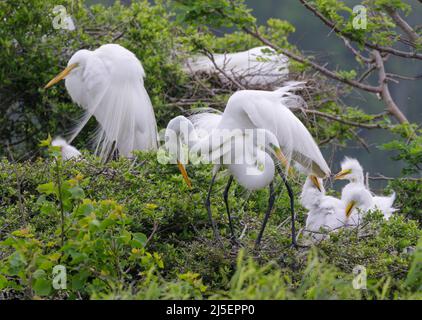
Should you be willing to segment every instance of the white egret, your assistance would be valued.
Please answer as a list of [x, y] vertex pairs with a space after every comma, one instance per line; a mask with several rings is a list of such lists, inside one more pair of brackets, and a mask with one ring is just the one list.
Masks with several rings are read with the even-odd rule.
[[238, 80], [242, 83], [253, 86], [259, 85], [264, 86], [285, 80], [288, 76], [288, 57], [281, 54], [277, 54], [272, 48], [265, 46], [253, 48], [242, 52], [219, 54], [213, 54], [214, 63], [208, 56], [196, 56], [187, 60], [184, 68], [186, 72], [193, 73], [197, 73], [201, 72], [211, 74], [217, 74], [224, 84], [230, 81], [223, 73]]
[[320, 240], [324, 238], [324, 234], [320, 232], [322, 228], [328, 232], [340, 228], [344, 223], [346, 219], [345, 210], [345, 205], [341, 200], [331, 196], [327, 196], [321, 179], [315, 176], [309, 175], [306, 180], [301, 193], [300, 200], [301, 205], [307, 209], [308, 209], [308, 215], [305, 229], [307, 230], [306, 234], [310, 234], [312, 239], [316, 240]]
[[141, 63], [133, 53], [117, 44], [106, 44], [93, 51], [83, 49], [76, 52], [70, 59], [66, 68], [46, 85], [46, 89], [64, 79], [66, 88], [73, 101], [85, 110], [85, 114], [75, 129], [69, 143], [73, 140], [93, 115], [99, 123], [99, 128], [96, 134], [96, 153], [105, 160], [116, 148], [121, 155], [130, 157], [133, 150], [153, 150], [157, 148], [157, 135], [156, 122], [152, 105], [144, 86], [145, 73]]
[[356, 226], [360, 225], [363, 220], [364, 214], [369, 210], [374, 210], [374, 205], [373, 198], [370, 192], [363, 186], [355, 183], [351, 183], [345, 191], [346, 192], [342, 192], [342, 200], [345, 204], [346, 224], [350, 226]]
[[368, 189], [364, 186], [364, 176], [363, 169], [359, 162], [355, 159], [346, 157], [341, 164], [341, 171], [335, 175], [335, 180], [346, 179], [351, 182], [345, 186], [342, 191], [342, 199], [348, 197], [347, 195], [352, 189], [354, 193], [358, 193], [359, 189], [362, 194], [362, 198], [367, 198], [368, 193], [371, 197], [371, 206], [366, 209], [371, 210], [379, 209], [384, 215], [384, 218], [388, 220], [391, 216], [396, 210], [393, 205], [395, 198], [395, 192], [391, 195], [386, 197], [378, 196], [373, 196]]
[[[274, 135], [284, 155], [278, 158], [288, 169], [292, 161], [297, 162], [316, 176], [323, 178], [330, 174], [330, 170], [312, 136], [302, 123], [289, 109], [285, 104], [294, 100], [298, 101], [291, 92], [300, 87], [303, 83], [292, 83], [276, 91], [240, 90], [231, 96], [222, 115], [213, 115], [214, 128], [208, 136], [201, 140], [203, 141], [215, 137], [212, 142], [220, 142], [219, 133], [225, 131], [240, 131], [245, 133], [249, 130], [265, 129]], [[189, 134], [184, 134], [184, 138], [190, 149], [198, 151], [204, 143], [197, 143], [198, 136], [194, 133], [194, 125], [184, 117], [179, 117], [169, 123], [167, 128], [169, 132], [176, 131], [182, 122], [189, 128]], [[273, 204], [272, 193], [272, 185], [269, 181], [251, 176], [245, 176], [241, 168], [237, 173], [235, 167], [228, 167], [238, 181], [242, 181], [251, 190], [255, 190], [264, 186], [268, 183], [270, 184], [270, 210]], [[278, 170], [288, 190], [291, 203], [292, 219], [292, 232], [293, 244], [296, 245], [294, 225], [294, 202], [293, 193], [282, 171]], [[206, 203], [210, 218], [211, 214], [209, 199], [219, 166], [213, 173], [213, 177], [210, 186]], [[258, 246], [267, 220], [271, 211], [267, 211], [261, 231], [257, 241]], [[187, 181], [187, 175], [183, 164], [179, 163], [179, 167]], [[226, 188], [227, 194], [232, 181], [231, 177]], [[210, 117], [204, 114], [201, 121], [205, 124], [204, 117]], [[215, 121], [216, 116], [220, 116], [220, 121]], [[215, 234], [216, 229], [213, 223]]]
[[[217, 143], [212, 146], [200, 147], [208, 143], [210, 139], [217, 136], [202, 136], [197, 131], [192, 122], [188, 119], [182, 116], [178, 116], [170, 121], [166, 130], [166, 144], [171, 154], [176, 154], [180, 153], [175, 149], [181, 139], [183, 144], [187, 144], [192, 153], [206, 150], [207, 154], [200, 154], [203, 156], [208, 156], [208, 160], [215, 164], [212, 175], [212, 179], [205, 203], [206, 207], [213, 229], [215, 237], [219, 238], [218, 232], [214, 221], [212, 218], [210, 198], [213, 186], [219, 169], [223, 166], [227, 168], [230, 173], [229, 180], [224, 192], [223, 196], [229, 221], [229, 226], [233, 240], [235, 239], [234, 230], [228, 203], [228, 196], [229, 190], [234, 178], [236, 179], [238, 183], [246, 189], [252, 191], [260, 189], [269, 186], [270, 191], [269, 204], [256, 244], [258, 246], [262, 237], [265, 227], [274, 204], [275, 198], [273, 183], [276, 167], [274, 160], [285, 162], [285, 158], [280, 149], [277, 138], [272, 133], [267, 130], [261, 131], [266, 138], [261, 141], [254, 141], [253, 137], [258, 131], [250, 132], [247, 134], [240, 133], [229, 136], [225, 139], [216, 139]], [[179, 168], [187, 184], [191, 186], [186, 170], [179, 160], [177, 160]], [[202, 114], [202, 118], [209, 117], [211, 121], [213, 117], [219, 115], [209, 114]], [[227, 156], [231, 158], [232, 162], [223, 160]], [[187, 133], [183, 133], [182, 127], [187, 128]], [[293, 195], [289, 186], [289, 194]], [[248, 142], [253, 142], [250, 146]]]
[[67, 143], [67, 141], [61, 137], [55, 137], [52, 142], [52, 146], [59, 147], [62, 155], [62, 159], [66, 161], [66, 160], [75, 159], [79, 158], [81, 155], [80, 151], [71, 145]]

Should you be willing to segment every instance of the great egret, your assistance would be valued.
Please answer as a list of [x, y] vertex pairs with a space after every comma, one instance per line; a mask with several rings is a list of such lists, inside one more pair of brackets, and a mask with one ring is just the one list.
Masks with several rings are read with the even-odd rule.
[[75, 159], [79, 158], [81, 155], [80, 151], [66, 142], [66, 140], [60, 137], [56, 137], [52, 142], [52, 146], [59, 147], [62, 155], [62, 159], [66, 161], [66, 160]]
[[349, 198], [351, 196], [347, 194], [352, 190], [354, 194], [361, 193], [362, 202], [366, 204], [369, 200], [362, 201], [368, 198], [368, 193], [371, 198], [370, 205], [367, 209], [372, 210], [379, 209], [384, 215], [384, 217], [387, 221], [396, 210], [393, 206], [395, 198], [395, 192], [390, 196], [386, 197], [378, 196], [373, 196], [368, 189], [364, 186], [364, 176], [363, 169], [358, 160], [351, 158], [346, 157], [341, 164], [341, 171], [334, 176], [336, 180], [342, 179], [346, 179], [351, 182], [345, 186], [342, 191], [342, 199]]
[[345, 210], [345, 205], [341, 200], [331, 196], [327, 196], [321, 179], [315, 176], [309, 175], [306, 180], [301, 193], [300, 200], [301, 205], [307, 209], [308, 209], [308, 216], [306, 222], [306, 234], [310, 234], [312, 239], [316, 240], [320, 240], [324, 238], [324, 234], [320, 232], [322, 228], [327, 231], [331, 231], [337, 229], [343, 225], [346, 219]]
[[116, 148], [122, 156], [130, 157], [133, 150], [153, 150], [157, 148], [157, 135], [156, 122], [152, 105], [144, 86], [145, 73], [141, 63], [133, 53], [117, 44], [106, 44], [93, 51], [83, 49], [76, 52], [70, 59], [66, 68], [46, 85], [46, 89], [64, 79], [66, 88], [73, 101], [84, 109], [85, 113], [69, 141], [70, 144], [92, 116], [96, 118], [100, 126], [96, 134], [96, 153], [105, 160]]
[[[213, 143], [221, 141], [218, 133], [226, 131], [239, 131], [244, 133], [248, 130], [265, 129], [274, 135], [284, 155], [278, 158], [288, 169], [292, 161], [297, 162], [314, 175], [323, 178], [330, 174], [330, 170], [310, 133], [298, 118], [286, 106], [287, 102], [300, 101], [290, 92], [304, 85], [301, 83], [291, 83], [286, 86], [275, 91], [242, 90], [235, 93], [231, 96], [222, 115], [212, 115], [214, 128], [208, 136], [201, 140], [205, 141], [210, 137]], [[202, 149], [203, 143], [197, 143], [198, 136], [194, 132], [194, 124], [179, 117], [169, 123], [167, 128], [168, 132], [179, 132], [177, 128], [183, 123], [190, 130], [184, 137], [190, 149], [197, 150]], [[252, 177], [245, 177], [240, 170], [236, 177], [239, 182], [242, 178], [251, 190], [263, 187], [268, 182], [270, 186], [270, 197], [269, 204], [270, 210], [274, 202], [272, 185], [269, 181]], [[279, 170], [289, 194], [292, 214], [292, 242], [296, 245], [294, 222], [294, 200], [293, 193], [282, 171]], [[217, 166], [217, 170], [214, 170], [206, 203], [209, 214], [212, 221], [209, 199], [219, 166]], [[263, 226], [256, 243], [258, 246], [271, 209], [265, 216]], [[179, 163], [179, 168], [187, 181], [187, 174], [183, 164]], [[207, 123], [208, 113], [199, 117], [202, 123]], [[227, 197], [233, 179], [230, 178], [225, 193]], [[219, 121], [215, 120], [217, 116], [221, 117]], [[213, 225], [215, 234], [217, 234], [214, 223]]]
[[214, 63], [208, 56], [196, 56], [187, 60], [184, 68], [186, 72], [193, 73], [197, 73], [201, 72], [211, 74], [217, 74], [223, 83], [230, 82], [226, 75], [234, 78], [242, 83], [253, 86], [264, 86], [285, 80], [288, 76], [288, 58], [281, 54], [277, 54], [272, 48], [265, 46], [250, 49], [242, 52], [221, 54], [213, 54]]
[[[233, 239], [235, 239], [234, 230], [228, 203], [228, 196], [229, 190], [234, 178], [242, 186], [246, 189], [252, 191], [260, 189], [269, 186], [270, 191], [269, 204], [260, 232], [256, 241], [256, 247], [260, 243], [265, 227], [274, 204], [275, 198], [273, 183], [276, 167], [274, 160], [285, 162], [285, 158], [281, 151], [277, 138], [272, 133], [267, 130], [261, 130], [265, 137], [262, 141], [256, 142], [252, 136], [256, 134], [256, 131], [245, 134], [240, 133], [227, 137], [227, 139], [217, 139], [218, 142], [211, 147], [209, 145], [204, 148], [201, 147], [217, 136], [201, 136], [197, 131], [192, 122], [188, 119], [182, 116], [178, 116], [170, 121], [166, 130], [166, 144], [171, 154], [176, 154], [180, 153], [175, 149], [181, 139], [183, 144], [187, 144], [192, 153], [198, 153], [202, 150], [201, 156], [208, 156], [208, 160], [215, 164], [212, 175], [212, 179], [205, 203], [209, 218], [213, 227], [214, 235], [218, 240], [219, 237], [216, 225], [212, 218], [210, 198], [212, 192], [212, 188], [219, 170], [223, 166], [227, 168], [230, 173], [229, 180], [223, 195], [229, 222], [230, 231]], [[187, 173], [182, 163], [177, 159], [179, 168], [187, 184], [191, 186]], [[233, 161], [233, 163], [223, 161], [227, 154]], [[217, 115], [211, 114], [202, 114], [203, 116], [212, 118]], [[182, 127], [188, 128], [186, 133], [182, 133]], [[289, 194], [293, 195], [289, 186]], [[234, 151], [234, 149], [243, 149], [240, 151]], [[281, 172], [283, 179], [285, 180], [283, 172]], [[207, 154], [202, 153], [205, 149]], [[253, 142], [250, 146], [248, 142]]]

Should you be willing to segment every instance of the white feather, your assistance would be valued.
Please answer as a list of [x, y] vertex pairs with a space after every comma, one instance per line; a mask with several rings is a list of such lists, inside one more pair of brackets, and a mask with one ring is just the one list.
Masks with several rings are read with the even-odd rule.
[[242, 52], [220, 54], [213, 54], [215, 64], [206, 56], [196, 56], [187, 60], [185, 64], [184, 70], [189, 73], [195, 73], [202, 72], [210, 74], [217, 73], [222, 82], [226, 82], [230, 81], [218, 69], [222, 70], [231, 77], [241, 80], [250, 85], [267, 85], [287, 78], [289, 72], [288, 67], [288, 58], [282, 54], [278, 54], [270, 47], [265, 46], [253, 48]]
[[72, 159], [76, 159], [80, 157], [81, 153], [77, 149], [66, 142], [66, 140], [60, 137], [56, 137], [52, 142], [52, 146], [59, 147], [62, 155], [62, 159], [66, 161]]
[[[221, 121], [218, 126], [219, 129], [234, 129], [238, 128], [245, 129], [261, 128], [271, 131], [277, 138], [280, 146], [289, 162], [293, 160], [300, 164], [311, 173], [319, 177], [324, 178], [330, 174], [330, 170], [312, 136], [303, 124], [289, 109], [283, 102], [287, 97], [291, 102], [292, 94], [286, 95], [286, 90], [279, 89], [275, 91], [241, 90], [231, 96], [224, 111]], [[297, 87], [293, 86], [290, 89]]]
[[88, 121], [91, 116], [95, 117], [100, 126], [96, 134], [96, 153], [105, 160], [116, 147], [121, 155], [130, 157], [133, 150], [155, 150], [157, 146], [157, 133], [155, 117], [152, 105], [144, 86], [145, 73], [141, 63], [132, 52], [116, 44], [107, 44], [93, 51], [81, 50], [75, 53], [70, 60], [68, 66], [76, 63], [80, 66], [75, 69], [67, 76], [65, 81], [66, 87], [72, 99], [86, 111], [86, 115], [82, 118], [79, 125], [75, 128], [74, 133], [70, 141], [72, 141]]
[[341, 167], [342, 171], [348, 170], [351, 172], [343, 177], [351, 182], [343, 188], [342, 193], [342, 197], [350, 197], [349, 193], [353, 192], [355, 196], [359, 199], [359, 196], [367, 199], [367, 194], [371, 195], [370, 205], [364, 210], [380, 210], [384, 215], [384, 217], [387, 221], [396, 210], [393, 206], [396, 197], [394, 191], [392, 195], [386, 197], [382, 196], [376, 196], [372, 195], [370, 191], [364, 184], [364, 172], [362, 167], [358, 160], [353, 158], [346, 157], [341, 163]]

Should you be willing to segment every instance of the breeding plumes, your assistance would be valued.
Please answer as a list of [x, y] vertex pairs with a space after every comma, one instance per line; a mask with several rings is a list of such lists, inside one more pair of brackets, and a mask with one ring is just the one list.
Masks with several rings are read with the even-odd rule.
[[93, 51], [85, 50], [79, 50], [71, 57], [66, 68], [46, 85], [46, 89], [64, 79], [66, 88], [73, 101], [84, 109], [85, 113], [74, 130], [69, 142], [70, 144], [93, 115], [98, 122], [99, 126], [95, 136], [96, 154], [105, 160], [116, 148], [120, 155], [130, 157], [134, 150], [153, 150], [157, 148], [157, 135], [156, 122], [152, 105], [144, 86], [145, 73], [141, 63], [133, 53], [117, 44], [106, 44]]
[[335, 179], [346, 179], [351, 182], [345, 186], [342, 191], [342, 199], [346, 199], [351, 197], [350, 194], [351, 193], [355, 194], [355, 197], [359, 197], [359, 193], [362, 199], [367, 199], [369, 194], [372, 200], [368, 200], [363, 201], [365, 204], [370, 201], [370, 205], [367, 209], [362, 211], [366, 212], [368, 210], [374, 210], [379, 209], [384, 215], [384, 217], [387, 221], [396, 210], [393, 206], [395, 198], [395, 193], [389, 196], [385, 197], [377, 196], [373, 196], [364, 184], [364, 176], [363, 169], [359, 162], [355, 159], [350, 158], [346, 157], [341, 164], [341, 171], [335, 175]]
[[61, 137], [57, 137], [51, 142], [52, 146], [59, 147], [61, 152], [62, 158], [62, 159], [66, 161], [72, 159], [76, 159], [80, 157], [81, 155], [80, 151], [66, 142], [66, 140]]
[[[166, 143], [171, 153], [176, 154], [180, 162], [180, 155], [177, 150], [180, 137], [193, 153], [209, 154], [212, 161], [225, 157], [230, 150], [236, 150], [239, 146], [233, 143], [233, 137], [241, 137], [240, 141], [251, 141], [249, 145], [259, 149], [259, 145], [253, 143], [251, 136], [260, 129], [268, 133], [264, 134], [269, 144], [264, 144], [267, 151], [269, 146], [275, 146], [284, 152], [277, 152], [277, 159], [288, 169], [293, 162], [297, 162], [314, 175], [322, 178], [330, 175], [330, 170], [319, 149], [309, 132], [296, 116], [289, 109], [284, 103], [287, 99], [291, 103], [293, 94], [290, 92], [301, 86], [301, 83], [291, 83], [286, 87], [273, 91], [241, 90], [232, 95], [229, 100], [223, 114], [219, 115], [204, 114], [196, 117], [196, 125], [184, 117], [177, 117], [170, 122], [166, 131]], [[270, 189], [269, 209], [266, 213], [261, 231], [257, 239], [258, 246], [274, 202], [272, 181], [274, 177], [273, 167], [274, 163], [269, 153], [264, 154], [257, 152], [252, 154], [253, 159], [264, 164], [263, 174], [257, 175], [247, 174], [248, 166], [238, 162], [223, 163], [229, 170], [231, 174], [225, 193], [226, 198], [234, 176], [239, 183], [249, 190], [257, 190], [269, 185]], [[282, 170], [276, 166], [288, 190], [291, 202], [293, 243], [295, 244], [294, 225], [294, 201], [292, 191]], [[198, 123], [207, 123], [208, 116], [213, 118], [214, 128], [207, 127], [204, 131], [209, 133], [200, 140], [196, 131], [202, 129]], [[212, 220], [209, 200], [212, 189], [220, 164], [216, 164], [206, 203], [210, 219]], [[183, 164], [179, 162], [179, 167], [188, 183], [187, 174]], [[231, 153], [230, 161], [238, 161], [237, 154]], [[168, 139], [171, 134], [176, 135], [177, 139]], [[242, 156], [239, 160], [250, 160], [246, 156]], [[182, 133], [180, 127], [188, 128]], [[216, 117], [220, 117], [220, 121], [216, 121]], [[214, 233], [217, 234], [214, 223]]]
[[345, 207], [344, 203], [341, 200], [331, 196], [327, 196], [321, 179], [315, 176], [311, 175], [307, 177], [300, 198], [300, 204], [308, 210], [308, 216], [306, 222], [306, 231], [304, 235], [309, 236], [314, 240], [319, 240], [323, 239], [327, 232], [338, 229], [343, 226], [346, 220]]
[[288, 58], [282, 54], [278, 54], [271, 48], [267, 46], [263, 46], [250, 49], [242, 52], [219, 54], [214, 54], [212, 60], [210, 57], [203, 55], [196, 56], [187, 60], [185, 64], [184, 70], [189, 73], [200, 73], [216, 74], [224, 84], [230, 82], [226, 75], [235, 79], [246, 85], [255, 86], [265, 86], [280, 82], [288, 77]]

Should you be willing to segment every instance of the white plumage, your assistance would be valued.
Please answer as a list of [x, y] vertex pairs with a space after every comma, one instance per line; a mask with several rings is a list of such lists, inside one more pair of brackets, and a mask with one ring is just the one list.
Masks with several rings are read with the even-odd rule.
[[373, 196], [364, 184], [364, 176], [363, 169], [359, 162], [355, 159], [346, 157], [341, 164], [341, 171], [334, 177], [337, 179], [346, 179], [351, 182], [345, 186], [342, 191], [342, 199], [347, 205], [354, 201], [361, 204], [360, 208], [363, 213], [369, 210], [380, 210], [387, 221], [396, 210], [393, 206], [395, 198], [395, 193], [387, 197], [377, 196]]
[[141, 63], [132, 52], [116, 44], [107, 44], [93, 51], [85, 50], [79, 50], [71, 58], [66, 69], [49, 83], [46, 88], [65, 78], [66, 88], [73, 101], [83, 108], [86, 112], [74, 132], [69, 142], [73, 140], [93, 115], [100, 125], [95, 138], [97, 154], [104, 159], [115, 149], [119, 150], [120, 155], [130, 157], [133, 150], [153, 150], [157, 148], [157, 133], [155, 117], [152, 105], [144, 86], [145, 73]]
[[302, 87], [303, 83], [296, 82], [274, 91], [242, 90], [235, 93], [231, 96], [229, 100], [219, 123], [216, 128], [220, 130], [225, 129], [233, 130], [238, 129], [242, 130], [259, 128], [268, 130], [275, 135], [289, 165], [292, 160], [298, 163], [313, 174], [319, 177], [324, 178], [330, 174], [330, 170], [312, 136], [303, 124], [289, 109], [285, 104], [285, 100], [291, 102], [294, 95], [290, 92]]
[[301, 205], [308, 210], [308, 213], [304, 235], [309, 236], [314, 240], [322, 240], [328, 232], [335, 230], [343, 226], [346, 219], [344, 202], [332, 196], [327, 196], [321, 179], [314, 176], [308, 176], [303, 187], [300, 199]]
[[[285, 165], [287, 171], [292, 161], [299, 163], [304, 169], [319, 177], [325, 177], [330, 174], [330, 170], [312, 136], [302, 123], [289, 109], [285, 102], [292, 106], [292, 101], [302, 101], [290, 92], [301, 87], [303, 83], [290, 83], [286, 87], [273, 91], [241, 90], [232, 95], [229, 100], [223, 114], [206, 113], [194, 115], [190, 120], [181, 116], [177, 117], [169, 122], [166, 131], [166, 145], [171, 154], [177, 155], [178, 165], [186, 181], [190, 185], [185, 168], [181, 163], [180, 140], [187, 145], [190, 151], [195, 154], [207, 155], [209, 160], [215, 163], [213, 176], [213, 180], [222, 163], [243, 187], [249, 190], [258, 190], [270, 185], [270, 190], [275, 176], [275, 165], [273, 157]], [[291, 201], [292, 219], [292, 238], [295, 245], [294, 225], [293, 194], [284, 177]], [[264, 144], [256, 144], [253, 135], [260, 132], [264, 132], [265, 138]], [[270, 210], [266, 214], [262, 228], [256, 243], [258, 245], [269, 214]], [[274, 202], [271, 195], [269, 203], [271, 208]], [[245, 149], [238, 152], [239, 146]], [[203, 134], [197, 134], [200, 129]], [[208, 206], [211, 221], [211, 214]]]
[[228, 76], [236, 79], [242, 83], [253, 86], [259, 85], [264, 86], [279, 82], [287, 78], [289, 73], [288, 66], [288, 58], [281, 54], [277, 54], [272, 48], [265, 46], [250, 49], [242, 52], [221, 54], [213, 54], [215, 64], [206, 56], [196, 56], [187, 60], [184, 68], [187, 73], [196, 73], [201, 72], [210, 74], [214, 73], [218, 75], [222, 82], [227, 83], [229, 79], [217, 69], [223, 70]]
[[52, 142], [52, 146], [59, 147], [62, 155], [62, 159], [66, 161], [72, 159], [76, 159], [80, 157], [81, 153], [77, 149], [66, 142], [66, 140], [60, 137], [56, 137]]

